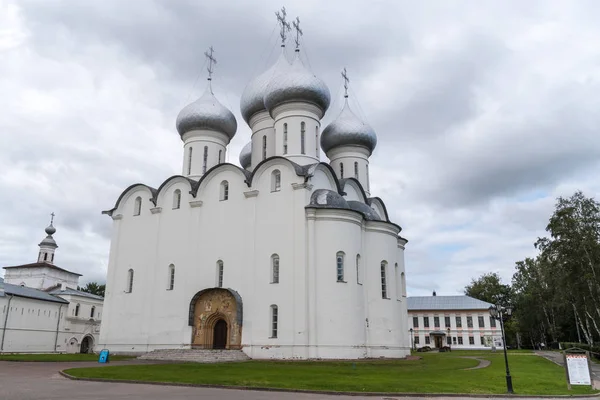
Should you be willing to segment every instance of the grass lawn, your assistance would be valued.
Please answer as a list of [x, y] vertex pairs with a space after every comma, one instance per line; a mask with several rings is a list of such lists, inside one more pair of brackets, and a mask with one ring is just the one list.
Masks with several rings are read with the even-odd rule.
[[[16, 361], [39, 362], [63, 362], [86, 361], [97, 361], [100, 356], [96, 354], [0, 354], [0, 361]], [[111, 355], [109, 359], [112, 361], [126, 360], [136, 357], [128, 356], [113, 356]]]
[[[490, 367], [476, 370], [462, 370], [478, 365], [478, 360], [458, 358], [463, 352], [420, 354], [423, 358], [417, 361], [397, 360], [392, 361], [374, 360], [353, 362], [271, 361], [252, 361], [240, 363], [212, 364], [165, 364], [118, 366], [68, 369], [64, 372], [77, 377], [219, 385], [302, 389], [311, 390], [368, 392], [458, 393], [487, 394], [503, 394], [506, 390], [503, 353], [464, 352], [467, 356], [480, 356], [493, 362]], [[525, 353], [508, 355], [515, 392], [519, 394], [585, 394], [594, 393], [589, 387], [576, 387], [571, 391], [567, 390], [564, 369], [540, 357]]]

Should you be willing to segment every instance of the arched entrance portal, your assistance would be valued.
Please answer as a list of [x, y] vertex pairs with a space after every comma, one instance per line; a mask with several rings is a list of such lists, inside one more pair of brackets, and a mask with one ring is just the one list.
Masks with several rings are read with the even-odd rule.
[[192, 339], [191, 343], [193, 348], [218, 349], [241, 349], [242, 307], [241, 299], [235, 291], [227, 289], [217, 288], [212, 289], [207, 289], [197, 293], [193, 298], [190, 304], [190, 319], [189, 323], [193, 327], [192, 332]]
[[85, 336], [81, 342], [80, 353], [91, 353], [93, 346], [93, 342], [90, 336]]

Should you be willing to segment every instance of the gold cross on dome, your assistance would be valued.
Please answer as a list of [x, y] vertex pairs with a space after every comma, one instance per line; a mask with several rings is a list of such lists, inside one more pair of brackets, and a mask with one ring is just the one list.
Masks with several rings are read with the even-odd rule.
[[210, 46], [208, 51], [204, 53], [208, 60], [208, 65], [207, 70], [209, 75], [208, 76], [208, 81], [212, 80], [212, 74], [214, 70], [214, 65], [217, 64], [217, 60], [215, 59], [213, 55], [214, 51], [212, 46]]

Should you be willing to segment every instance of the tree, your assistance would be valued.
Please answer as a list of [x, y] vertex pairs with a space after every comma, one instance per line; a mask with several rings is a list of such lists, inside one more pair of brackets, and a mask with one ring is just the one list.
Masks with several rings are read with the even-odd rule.
[[472, 279], [471, 283], [465, 287], [465, 295], [494, 304], [505, 306], [509, 305], [511, 296], [511, 287], [508, 285], [502, 284], [500, 276], [496, 273], [487, 273], [476, 279]]
[[89, 282], [83, 287], [78, 287], [78, 290], [96, 295], [103, 297], [105, 296], [105, 284], [99, 284], [95, 282]]

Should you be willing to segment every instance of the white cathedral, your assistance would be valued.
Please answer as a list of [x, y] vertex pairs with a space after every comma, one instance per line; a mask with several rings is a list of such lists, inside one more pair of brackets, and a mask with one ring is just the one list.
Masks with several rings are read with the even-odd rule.
[[[240, 155], [241, 167], [224, 162], [228, 144], [237, 132], [236, 117], [215, 98], [210, 82], [213, 60], [209, 52], [209, 81], [204, 95], [180, 111], [175, 125], [183, 143], [182, 175], [171, 176], [156, 189], [143, 184], [133, 184], [120, 195], [113, 208], [104, 212], [113, 218], [113, 224], [103, 321], [97, 349], [106, 348], [114, 352], [141, 353], [159, 349], [240, 349], [254, 359], [352, 359], [377, 357], [402, 358], [410, 353], [404, 259], [405, 239], [400, 236], [401, 227], [390, 221], [384, 201], [370, 195], [369, 158], [378, 142], [374, 130], [355, 115], [346, 102], [337, 119], [321, 130], [321, 121], [331, 102], [327, 85], [306, 68], [300, 58], [298, 39], [293, 60], [287, 59], [284, 46], [289, 24], [280, 18], [283, 51], [273, 66], [247, 84], [241, 98], [241, 114], [253, 133]], [[320, 161], [321, 148], [331, 162]]]

